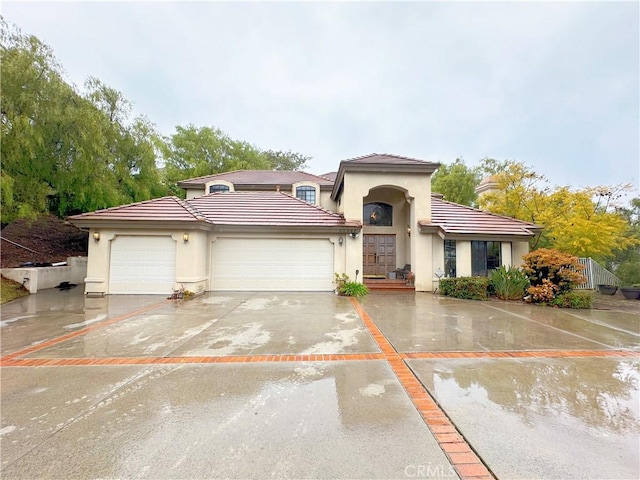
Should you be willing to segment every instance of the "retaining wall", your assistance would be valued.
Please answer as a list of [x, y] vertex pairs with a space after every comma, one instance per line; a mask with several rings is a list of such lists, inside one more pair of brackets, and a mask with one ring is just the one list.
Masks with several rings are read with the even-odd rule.
[[67, 257], [67, 266], [43, 267], [32, 267], [4, 268], [0, 269], [2, 276], [22, 284], [28, 289], [30, 293], [35, 293], [39, 290], [54, 288], [62, 282], [67, 282], [80, 285], [83, 284], [87, 273], [87, 257]]

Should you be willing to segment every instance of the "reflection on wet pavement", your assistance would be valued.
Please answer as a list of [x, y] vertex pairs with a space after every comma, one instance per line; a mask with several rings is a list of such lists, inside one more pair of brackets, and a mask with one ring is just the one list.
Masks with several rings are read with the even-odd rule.
[[[224, 365], [152, 367], [98, 402], [79, 404], [77, 409], [66, 427], [43, 441], [37, 455], [16, 458], [2, 473], [9, 478], [51, 477], [62, 467], [67, 477], [160, 478], [262, 478], [266, 476], [297, 478], [403, 478], [406, 466], [430, 462], [445, 472], [448, 462], [384, 361], [366, 361], [355, 363], [326, 363], [275, 365]], [[30, 415], [37, 413], [34, 409], [24, 413], [16, 398], [2, 409], [24, 436], [38, 427]], [[78, 394], [65, 395], [64, 386], [48, 380], [44, 372], [39, 381], [53, 393], [68, 399]], [[27, 369], [8, 369], [12, 389], [24, 381]], [[114, 368], [92, 367], [111, 372]], [[420, 438], [419, 442], [405, 442], [412, 438]], [[194, 462], [193, 458], [210, 460]]]
[[637, 478], [640, 473], [639, 439], [640, 431], [640, 361], [636, 359], [583, 358], [579, 359], [536, 359], [412, 360], [408, 362], [426, 387], [499, 478]]
[[[369, 314], [398, 351], [407, 352], [476, 351], [579, 349], [603, 349], [624, 348], [640, 350], [640, 332], [632, 330], [637, 321], [636, 315], [619, 313], [613, 326], [606, 325], [607, 315], [599, 322], [583, 319], [558, 309], [504, 302], [482, 302], [461, 300], [416, 293], [410, 295], [371, 295], [365, 298], [362, 303]], [[622, 331], [619, 325], [623, 322], [621, 317], [628, 317], [627, 330]]]

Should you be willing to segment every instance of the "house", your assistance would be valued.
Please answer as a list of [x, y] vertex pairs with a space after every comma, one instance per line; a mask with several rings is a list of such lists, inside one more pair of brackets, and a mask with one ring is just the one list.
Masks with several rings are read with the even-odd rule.
[[517, 265], [528, 250], [528, 241], [541, 228], [536, 225], [491, 214], [445, 201], [438, 195], [432, 195], [430, 181], [439, 164], [395, 155], [372, 154], [340, 162], [338, 171], [324, 176], [292, 171], [237, 171], [184, 180], [178, 184], [186, 190], [186, 199], [166, 197], [73, 216], [68, 219], [79, 227], [91, 230], [85, 291], [112, 294], [169, 294], [177, 285], [191, 291], [248, 290], [280, 290], [331, 291], [334, 273], [346, 273], [352, 278], [365, 276], [384, 277], [407, 264], [411, 265], [417, 291], [432, 291], [437, 287], [438, 275], [457, 276], [484, 275], [499, 265]]

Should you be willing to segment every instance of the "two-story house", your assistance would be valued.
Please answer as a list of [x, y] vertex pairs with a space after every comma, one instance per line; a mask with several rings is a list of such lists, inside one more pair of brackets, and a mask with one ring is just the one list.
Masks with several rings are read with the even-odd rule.
[[448, 202], [431, 193], [431, 176], [440, 164], [393, 155], [372, 154], [340, 162], [338, 172], [321, 176], [295, 171], [237, 171], [185, 180], [178, 184], [186, 190], [186, 199], [167, 197], [73, 216], [68, 219], [76, 225], [91, 230], [85, 291], [113, 294], [167, 294], [180, 285], [191, 291], [246, 290], [277, 290], [332, 291], [334, 273], [345, 273], [353, 278], [390, 276], [398, 269], [410, 264], [417, 291], [434, 291], [440, 276], [464, 276], [487, 275], [488, 271], [501, 265], [519, 265], [528, 249], [528, 241], [541, 228], [536, 225]]

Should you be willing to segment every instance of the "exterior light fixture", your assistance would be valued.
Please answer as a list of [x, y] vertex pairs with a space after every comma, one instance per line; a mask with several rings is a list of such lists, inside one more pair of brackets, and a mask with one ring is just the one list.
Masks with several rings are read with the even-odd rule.
[[354, 239], [357, 238], [358, 238], [359, 234], [358, 232], [353, 232], [349, 233], [349, 236]]
[[411, 227], [409, 226], [407, 226], [406, 231], [408, 236], [411, 236]]
[[94, 231], [93, 234], [93, 238], [95, 242], [98, 242], [100, 239], [100, 232], [98, 231]]
[[189, 240], [189, 235], [188, 233], [184, 233], [183, 235], [183, 239], [184, 243], [187, 243]]
[[338, 242], [341, 247], [343, 244], [343, 238], [341, 235], [338, 239]]

